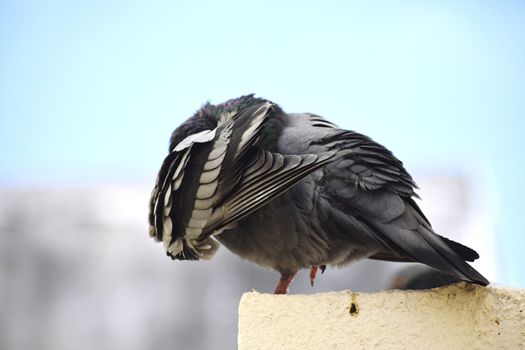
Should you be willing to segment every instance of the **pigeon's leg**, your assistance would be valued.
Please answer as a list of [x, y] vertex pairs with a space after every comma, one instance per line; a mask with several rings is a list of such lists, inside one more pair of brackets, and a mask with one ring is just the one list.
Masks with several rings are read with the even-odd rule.
[[321, 269], [321, 273], [325, 273], [324, 272], [326, 268], [326, 265], [318, 265], [320, 266], [315, 265], [311, 267], [310, 272], [310, 282], [312, 287], [313, 287], [316, 276], [319, 267]]
[[282, 273], [280, 279], [274, 292], [274, 294], [287, 294], [288, 288], [290, 284], [297, 272], [296, 270], [294, 273], [283, 275]]
[[310, 281], [312, 288], [314, 285], [314, 281], [318, 270], [318, 266], [314, 265], [316, 266], [312, 266], [310, 270]]

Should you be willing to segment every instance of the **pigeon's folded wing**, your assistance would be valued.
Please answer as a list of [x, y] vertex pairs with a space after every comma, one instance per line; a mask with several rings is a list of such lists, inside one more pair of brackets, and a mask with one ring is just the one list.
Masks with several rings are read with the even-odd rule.
[[251, 155], [253, 159], [251, 163], [245, 167], [238, 185], [235, 191], [221, 201], [221, 205], [215, 209], [205, 229], [205, 236], [212, 234], [236, 222], [264, 205], [288, 189], [313, 171], [334, 160], [336, 152], [326, 152], [319, 154], [293, 155], [284, 155], [270, 152], [260, 149], [253, 149]]

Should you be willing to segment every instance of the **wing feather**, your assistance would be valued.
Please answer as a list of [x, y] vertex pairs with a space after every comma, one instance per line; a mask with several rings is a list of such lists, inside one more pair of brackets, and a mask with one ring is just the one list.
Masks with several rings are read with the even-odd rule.
[[285, 191], [311, 172], [334, 160], [338, 154], [334, 152], [327, 152], [319, 154], [293, 155], [283, 155], [266, 151], [259, 149], [254, 162], [248, 166], [245, 172], [246, 176], [242, 177], [241, 181], [236, 190], [228, 199], [224, 201], [222, 206], [216, 209], [212, 215], [207, 227], [202, 231], [205, 235], [200, 238], [206, 237], [223, 228], [236, 222], [264, 205]]

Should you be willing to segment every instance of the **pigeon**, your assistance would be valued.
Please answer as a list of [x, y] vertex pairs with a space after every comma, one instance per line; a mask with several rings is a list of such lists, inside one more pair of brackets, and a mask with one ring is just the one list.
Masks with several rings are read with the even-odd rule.
[[309, 269], [312, 285], [318, 269], [324, 270], [326, 266], [343, 266], [362, 258], [401, 262], [420, 262], [461, 280], [486, 286], [490, 282], [467, 263], [480, 257], [473, 249], [437, 234], [415, 201], [417, 186], [401, 162], [385, 147], [362, 134], [341, 128], [318, 115], [285, 113], [278, 104], [250, 94], [215, 105], [208, 102], [173, 132], [170, 139], [169, 152], [162, 164], [151, 196], [149, 208], [149, 235], [163, 244], [168, 256], [176, 260], [211, 259], [221, 244], [239, 257], [281, 273], [274, 294], [286, 294], [295, 274], [301, 269]]

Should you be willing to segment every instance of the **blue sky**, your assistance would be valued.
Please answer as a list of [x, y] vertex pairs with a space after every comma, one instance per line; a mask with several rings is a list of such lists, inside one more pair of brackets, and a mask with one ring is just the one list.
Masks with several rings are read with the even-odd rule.
[[521, 221], [524, 209], [525, 147], [525, 4], [521, 1], [367, 1], [250, 1], [153, 1], [143, 2], [121, 1], [5, 1], [0, 4], [0, 146], [4, 151], [0, 161], [0, 187], [28, 187], [117, 183], [151, 183], [166, 151], [169, 133], [208, 99], [216, 103], [251, 91], [276, 102], [289, 112], [316, 112], [346, 128], [363, 132], [391, 148], [411, 171], [439, 171], [465, 173], [483, 180], [496, 192], [497, 229], [505, 283], [525, 286], [522, 251], [525, 246], [525, 230]]

